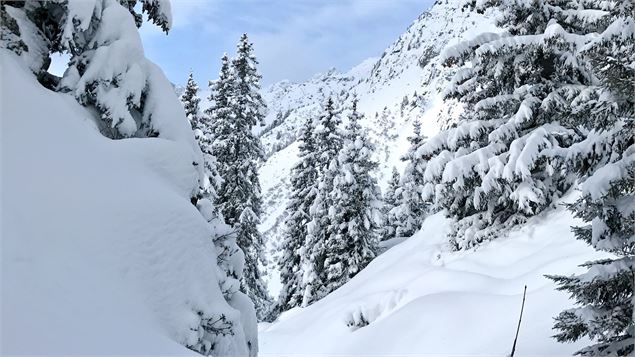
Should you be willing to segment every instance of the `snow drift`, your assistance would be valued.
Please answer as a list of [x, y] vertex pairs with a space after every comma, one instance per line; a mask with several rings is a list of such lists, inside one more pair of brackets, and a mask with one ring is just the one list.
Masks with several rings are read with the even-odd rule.
[[40, 85], [25, 64], [13, 53], [0, 48], [2, 79], [2, 310], [2, 354], [182, 354], [193, 353], [181, 345], [193, 345], [201, 338], [201, 316], [225, 316], [236, 324], [236, 334], [216, 337], [216, 349], [222, 354], [248, 354], [240, 322], [249, 320], [225, 302], [218, 285], [218, 269], [210, 225], [190, 202], [191, 193], [198, 185], [198, 174], [192, 163], [196, 156], [189, 141], [158, 138], [111, 140], [100, 134], [95, 123], [96, 113], [79, 105], [72, 96], [49, 91]]
[[579, 341], [573, 344], [560, 344], [551, 337], [552, 318], [562, 309], [571, 306], [567, 294], [555, 290], [554, 284], [543, 274], [568, 274], [584, 271], [576, 265], [604, 256], [573, 237], [569, 226], [578, 224], [562, 206], [556, 210], [531, 219], [527, 225], [504, 238], [484, 244], [476, 250], [452, 252], [447, 245], [448, 222], [441, 213], [429, 217], [416, 235], [395, 246], [377, 258], [349, 282], [317, 303], [306, 308], [296, 308], [284, 313], [271, 325], [263, 325], [260, 332], [261, 356], [293, 355], [320, 355], [393, 356], [398, 355], [443, 356], [504, 356], [510, 354], [522, 301], [523, 286], [527, 285], [526, 303], [516, 352], [516, 356], [567, 356], [584, 346], [588, 341]]

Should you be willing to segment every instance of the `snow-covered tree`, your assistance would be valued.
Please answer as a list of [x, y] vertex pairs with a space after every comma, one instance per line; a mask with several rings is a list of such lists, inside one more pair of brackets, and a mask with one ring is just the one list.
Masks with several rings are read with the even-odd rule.
[[303, 265], [303, 297], [302, 306], [306, 306], [320, 299], [329, 292], [326, 282], [326, 272], [325, 262], [327, 251], [326, 243], [333, 232], [329, 216], [329, 210], [333, 202], [332, 193], [334, 186], [334, 180], [338, 162], [337, 158], [343, 146], [343, 136], [342, 129], [338, 127], [341, 123], [340, 112], [336, 107], [333, 100], [329, 97], [326, 102], [314, 130], [315, 142], [315, 155], [318, 178], [316, 196], [310, 208], [311, 221], [307, 225], [308, 234], [305, 244], [306, 250]]
[[[236, 57], [232, 62], [232, 67], [236, 78], [235, 85], [237, 110], [236, 114], [252, 126], [260, 125], [264, 126], [264, 118], [266, 110], [266, 105], [260, 94], [260, 81], [262, 76], [258, 73], [257, 68], [258, 62], [253, 52], [253, 44], [249, 42], [247, 34], [242, 34], [238, 43]], [[262, 157], [262, 149], [254, 146], [253, 151]]]
[[197, 84], [193, 78], [193, 74], [190, 69], [187, 82], [185, 89], [180, 98], [181, 101], [185, 110], [186, 115], [190, 123], [193, 130], [194, 130], [198, 127], [199, 113], [199, 107], [200, 99], [197, 94], [199, 88]]
[[18, 55], [22, 55], [24, 51], [28, 51], [28, 48], [21, 38], [21, 33], [17, 21], [8, 14], [4, 2], [0, 6], [0, 47], [10, 50]]
[[225, 52], [221, 59], [221, 66], [218, 79], [209, 82], [210, 95], [208, 99], [211, 104], [209, 108], [204, 111], [207, 123], [209, 123], [210, 133], [213, 139], [213, 153], [217, 158], [224, 157], [229, 161], [232, 147], [229, 140], [232, 129], [232, 121], [234, 116], [232, 104], [233, 100], [235, 79], [231, 69], [230, 61], [228, 56]]
[[[192, 72], [190, 71], [188, 78], [186, 87], [180, 98], [182, 104], [198, 145], [203, 155], [203, 165], [204, 177], [200, 186], [199, 198], [206, 198], [213, 202], [218, 198], [216, 193], [220, 186], [222, 179], [218, 172], [216, 159], [213, 153], [212, 147], [213, 137], [211, 122], [212, 118], [208, 116], [202, 116], [199, 107], [200, 99], [197, 94], [198, 92], [198, 84], [194, 81]], [[213, 206], [215, 211], [218, 210]]]
[[550, 276], [558, 285], [558, 290], [568, 291], [578, 306], [561, 312], [556, 318], [555, 329], [559, 332], [553, 337], [562, 342], [571, 342], [587, 336], [594, 343], [575, 353], [584, 356], [631, 356], [635, 351], [635, 319], [633, 314], [635, 282], [635, 100], [635, 70], [632, 65], [635, 60], [635, 5], [630, 2], [596, 4], [596, 25], [594, 29], [601, 34], [592, 38], [577, 54], [578, 58], [588, 59], [590, 69], [598, 80], [597, 85], [584, 88], [571, 103], [574, 110], [570, 120], [578, 124], [584, 138], [567, 150], [567, 162], [570, 168], [578, 173], [583, 181], [581, 185], [581, 197], [568, 207], [578, 217], [588, 224], [572, 228], [576, 236], [598, 250], [610, 252], [615, 257], [584, 263], [588, 271], [579, 275], [563, 276]]
[[558, 284], [558, 290], [568, 291], [579, 306], [562, 312], [557, 316], [554, 327], [558, 332], [554, 337], [561, 342], [574, 341], [586, 336], [595, 342], [576, 353], [583, 356], [631, 356], [634, 351], [635, 329], [633, 314], [633, 299], [635, 287], [635, 211], [635, 182], [635, 147], [633, 139], [634, 128], [631, 116], [630, 131], [630, 146], [620, 153], [615, 153], [617, 157], [594, 171], [582, 185], [582, 197], [570, 206], [576, 216], [586, 221], [588, 225], [574, 228], [576, 237], [588, 243], [596, 249], [612, 253], [617, 257], [587, 262], [581, 265], [588, 268], [587, 272], [578, 275], [566, 276], [548, 276]]
[[581, 136], [575, 119], [578, 108], [574, 103], [581, 100], [596, 81], [584, 56], [577, 55], [593, 37], [601, 21], [602, 7], [621, 6], [615, 2], [571, 1], [559, 2], [497, 0], [481, 2], [483, 6], [499, 4], [500, 15], [497, 23], [508, 31], [498, 34], [487, 33], [445, 50], [441, 57], [447, 65], [468, 64], [458, 71], [446, 92], [447, 97], [457, 99], [464, 104], [464, 110], [457, 123], [430, 140], [418, 151], [418, 155], [429, 159], [426, 165], [424, 197], [433, 199], [438, 208], [444, 208], [455, 221], [451, 235], [455, 249], [467, 248], [501, 234], [547, 208], [573, 185], [574, 177], [564, 164], [567, 150]]
[[343, 146], [336, 160], [333, 160], [324, 176], [328, 178], [333, 177], [332, 191], [325, 192], [330, 196], [328, 211], [328, 225], [326, 232], [324, 267], [325, 272], [324, 293], [329, 293], [341, 286], [363, 269], [376, 255], [380, 227], [383, 222], [381, 211], [381, 194], [375, 178], [371, 174], [379, 166], [372, 158], [374, 147], [359, 123], [362, 116], [357, 110], [357, 100], [353, 99], [352, 112], [348, 115], [348, 122], [344, 131]]
[[[50, 88], [72, 93], [81, 104], [97, 108], [102, 120], [97, 122], [103, 134], [113, 138], [136, 136], [138, 137], [167, 135], [170, 115], [157, 108], [167, 106], [152, 88], [163, 84], [163, 77], [159, 69], [145, 58], [137, 27], [141, 25], [141, 14], [137, 13], [131, 1], [122, 6], [117, 0], [88, 0], [81, 3], [61, 0], [57, 1], [33, 1], [2, 3], [3, 8], [27, 31], [28, 23], [41, 30], [33, 36], [23, 36], [22, 41], [30, 49], [21, 55], [43, 84]], [[169, 1], [141, 0], [141, 11], [166, 32], [169, 30], [171, 19]], [[70, 53], [69, 65], [61, 80], [47, 73], [52, 53]]]
[[276, 314], [301, 305], [303, 297], [303, 288], [302, 281], [303, 271], [302, 264], [304, 254], [311, 249], [305, 245], [307, 237], [307, 224], [312, 219], [309, 211], [317, 193], [317, 180], [318, 174], [317, 170], [316, 149], [314, 134], [314, 125], [313, 120], [309, 119], [302, 126], [299, 135], [299, 161], [292, 168], [290, 177], [291, 191], [287, 207], [287, 217], [285, 221], [285, 229], [282, 241], [282, 254], [278, 262], [282, 287], [275, 308]]
[[393, 167], [392, 174], [387, 187], [383, 200], [383, 209], [382, 209], [385, 219], [385, 227], [382, 234], [382, 241], [396, 237], [397, 222], [392, 212], [392, 210], [399, 205], [399, 200], [396, 193], [400, 186], [401, 177], [396, 167]]
[[210, 99], [213, 105], [205, 112], [211, 122], [212, 152], [216, 158], [218, 173], [222, 179], [215, 202], [227, 223], [236, 229], [238, 245], [245, 251], [245, 266], [240, 288], [253, 300], [260, 320], [265, 317], [271, 301], [263, 280], [261, 266], [265, 264], [263, 239], [257, 229], [262, 211], [260, 185], [258, 176], [257, 163], [263, 156], [259, 138], [252, 132], [252, 128], [262, 119], [264, 104], [258, 93], [260, 77], [255, 68], [257, 62], [252, 52], [252, 47], [245, 34], [238, 43], [237, 56], [232, 62], [225, 54], [222, 59], [220, 75], [218, 80], [210, 83], [212, 93]]
[[413, 135], [408, 138], [410, 145], [408, 152], [401, 159], [408, 162], [399, 186], [395, 192], [396, 200], [398, 200], [398, 205], [391, 210], [392, 223], [395, 227], [395, 235], [398, 237], [410, 237], [421, 228], [422, 223], [428, 211], [428, 203], [422, 198], [422, 190], [424, 185], [423, 174], [427, 160], [417, 154], [418, 150], [425, 142], [426, 137], [421, 134], [421, 123], [416, 119], [413, 124]]
[[[216, 274], [222, 294], [229, 305], [243, 313], [243, 332], [245, 339], [245, 349], [251, 357], [257, 356], [258, 348], [255, 307], [247, 295], [240, 290], [240, 282], [242, 278], [245, 261], [245, 254], [237, 245], [235, 232], [223, 222], [212, 202], [207, 198], [202, 198], [196, 203], [197, 208], [213, 229], [211, 239], [216, 249], [217, 255], [216, 260], [218, 267]], [[205, 355], [212, 355], [216, 353], [227, 354], [216, 346], [218, 338], [213, 335], [223, 336], [236, 334], [236, 327], [229, 314], [222, 314], [206, 318], [201, 333], [201, 338], [194, 344], [187, 347]], [[230, 353], [244, 354], [236, 350]], [[251, 314], [244, 314], [248, 310]]]
[[185, 89], [180, 98], [184, 108], [187, 117], [195, 136], [195, 138], [203, 155], [204, 175], [204, 179], [201, 185], [201, 189], [200, 196], [208, 199], [213, 202], [217, 199], [216, 193], [220, 186], [222, 179], [218, 173], [217, 164], [212, 148], [213, 136], [211, 123], [212, 119], [208, 116], [202, 116], [199, 107], [200, 99], [198, 95], [198, 84], [194, 81], [192, 71], [190, 71]]

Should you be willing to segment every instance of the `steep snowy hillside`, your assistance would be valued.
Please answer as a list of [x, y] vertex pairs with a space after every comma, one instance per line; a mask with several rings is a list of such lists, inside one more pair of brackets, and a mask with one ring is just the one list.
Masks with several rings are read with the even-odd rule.
[[297, 129], [306, 119], [318, 116], [321, 107], [328, 97], [333, 97], [340, 101], [346, 101], [354, 89], [363, 79], [368, 77], [377, 59], [369, 58], [346, 73], [339, 73], [334, 67], [325, 73], [316, 75], [304, 83], [292, 83], [288, 81], [279, 82], [270, 86], [264, 90], [263, 96], [268, 106], [268, 113], [266, 119], [267, 126], [260, 131], [261, 139], [267, 156], [282, 150], [296, 140]]
[[446, 245], [447, 222], [441, 213], [429, 217], [416, 235], [379, 256], [349, 282], [317, 303], [306, 308], [296, 308], [282, 314], [273, 325], [261, 325], [260, 348], [262, 356], [301, 355], [410, 356], [504, 356], [509, 354], [516, 330], [522, 300], [523, 286], [527, 285], [527, 294], [517, 347], [516, 356], [569, 356], [589, 341], [567, 344], [557, 343], [551, 336], [552, 317], [571, 304], [566, 293], [556, 291], [553, 282], [545, 278], [544, 274], [571, 274], [585, 270], [577, 265], [603, 256], [574, 237], [569, 227], [577, 223], [563, 207], [530, 220], [526, 226], [504, 238], [485, 244], [477, 250], [451, 252]]
[[[41, 86], [27, 67], [14, 53], [0, 48], [2, 106], [0, 114], [2, 127], [2, 331], [1, 355], [29, 354], [64, 355], [78, 354], [135, 355], [166, 354], [183, 355], [195, 353], [185, 348], [203, 340], [226, 354], [248, 354], [241, 323], [247, 319], [225, 301], [220, 290], [211, 227], [189, 200], [198, 184], [198, 175], [192, 164], [195, 154], [188, 140], [157, 138], [114, 140], [104, 137], [96, 128], [95, 113], [79, 105], [71, 95], [56, 93]], [[238, 328], [233, 335], [215, 336], [203, 331], [201, 319], [205, 316], [218, 318], [223, 315]], [[171, 122], [192, 135], [181, 113], [182, 122]], [[169, 96], [162, 99], [178, 106], [177, 98]]]
[[[368, 129], [377, 146], [376, 158], [381, 166], [376, 174], [382, 188], [388, 179], [393, 166], [403, 167], [400, 157], [406, 152], [408, 145], [407, 137], [412, 133], [412, 122], [416, 119], [421, 120], [423, 134], [429, 136], [435, 134], [440, 128], [457, 115], [460, 109], [456, 103], [442, 100], [441, 93], [453, 72], [441, 66], [438, 56], [443, 48], [459, 41], [468, 39], [482, 32], [499, 31], [489, 16], [463, 10], [463, 0], [441, 0], [420, 16], [407, 29], [379, 58], [368, 59], [348, 72], [341, 74], [333, 70], [321, 75], [317, 75], [305, 83], [281, 82], [266, 88], [262, 94], [269, 106], [269, 112], [266, 120], [268, 125], [261, 133], [262, 142], [269, 157], [260, 170], [265, 206], [265, 215], [261, 229], [267, 238], [274, 257], [286, 203], [289, 171], [297, 159], [296, 131], [307, 118], [316, 118], [326, 97], [333, 96], [345, 107], [350, 105], [352, 94], [356, 94], [359, 99], [359, 110], [366, 115], [361, 124]], [[277, 272], [270, 270], [272, 294], [277, 292]], [[275, 269], [275, 264], [270, 264], [271, 269]]]

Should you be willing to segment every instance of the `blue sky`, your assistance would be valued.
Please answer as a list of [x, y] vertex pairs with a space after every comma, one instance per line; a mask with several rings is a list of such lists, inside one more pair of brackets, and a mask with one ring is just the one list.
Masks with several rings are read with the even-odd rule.
[[191, 67], [200, 87], [206, 86], [207, 80], [217, 78], [220, 58], [225, 51], [233, 56], [236, 43], [241, 33], [246, 32], [253, 43], [265, 85], [284, 79], [299, 81], [309, 78], [314, 74], [335, 67], [341, 70], [347, 70], [368, 57], [379, 56], [387, 46], [395, 40], [419, 14], [431, 6], [434, 0], [213, 0], [172, 0], [173, 27], [168, 36], [162, 33], [153, 25], [146, 23], [141, 30], [146, 56], [161, 66], [171, 82], [183, 84]]

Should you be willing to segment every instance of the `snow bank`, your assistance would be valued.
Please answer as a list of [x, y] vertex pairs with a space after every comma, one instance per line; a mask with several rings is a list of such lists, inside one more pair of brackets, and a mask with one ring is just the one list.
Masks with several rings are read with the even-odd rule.
[[510, 233], [509, 237], [486, 243], [474, 251], [450, 252], [444, 244], [449, 222], [440, 214], [429, 217], [416, 235], [382, 254], [349, 282], [322, 300], [306, 308], [297, 308], [285, 313], [273, 324], [260, 327], [260, 350], [262, 356], [296, 355], [328, 355], [383, 356], [400, 355], [503, 356], [509, 354], [516, 329], [524, 285], [528, 285], [525, 309], [516, 352], [516, 356], [569, 356], [588, 341], [562, 345], [550, 337], [553, 318], [560, 310], [572, 306], [565, 293], [555, 291], [554, 285], [544, 274], [569, 274], [583, 271], [576, 266], [601, 255], [574, 238], [569, 227], [577, 223], [562, 207], [554, 212], [533, 218], [523, 229]]
[[[197, 173], [192, 164], [192, 148], [187, 141], [174, 141], [161, 138], [110, 140], [99, 133], [92, 118], [96, 114], [79, 105], [71, 95], [51, 92], [38, 84], [29, 69], [12, 53], [0, 48], [2, 79], [2, 280], [2, 354], [183, 354], [193, 353], [181, 345], [195, 343], [201, 334], [199, 310], [206, 316], [224, 314], [240, 323], [240, 315], [226, 303], [221, 294], [216, 276], [217, 268], [210, 226], [190, 202], [190, 194], [197, 184]], [[244, 338], [239, 327], [235, 336], [225, 336], [217, 341], [224, 353], [245, 353]]]

